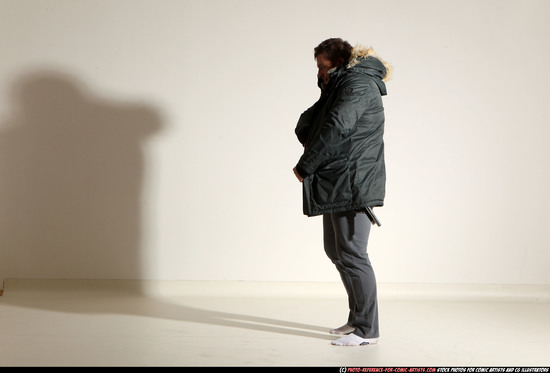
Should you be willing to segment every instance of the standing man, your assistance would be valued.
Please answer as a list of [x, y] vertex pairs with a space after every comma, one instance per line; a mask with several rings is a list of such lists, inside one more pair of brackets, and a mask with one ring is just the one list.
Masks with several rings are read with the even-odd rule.
[[318, 101], [300, 116], [295, 132], [305, 151], [294, 169], [294, 173], [303, 186], [303, 211], [306, 216], [323, 215], [324, 248], [327, 255], [339, 272], [348, 296], [349, 312], [347, 323], [329, 333], [343, 336], [331, 344], [350, 346], [378, 343], [379, 333], [376, 278], [367, 253], [367, 246], [371, 225], [379, 224], [372, 211], [373, 207], [383, 206], [385, 191], [385, 172], [383, 135], [385, 122], [382, 96], [386, 94], [385, 82], [389, 77], [391, 70], [389, 65], [377, 58], [373, 50], [360, 47], [352, 48], [348, 42], [338, 38], [332, 38], [322, 42], [313, 50], [318, 69], [318, 84], [321, 89], [321, 95]]

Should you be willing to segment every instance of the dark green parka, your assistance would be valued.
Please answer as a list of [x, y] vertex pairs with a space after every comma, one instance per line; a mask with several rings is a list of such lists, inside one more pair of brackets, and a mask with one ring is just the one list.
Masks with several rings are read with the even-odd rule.
[[304, 145], [304, 152], [296, 167], [299, 174], [303, 177], [303, 214], [310, 216], [356, 210], [368, 207], [383, 206], [385, 194], [385, 183], [386, 179], [384, 155], [384, 110], [381, 96], [386, 95], [386, 88], [383, 81], [389, 73], [379, 59], [366, 54], [366, 50], [354, 51], [350, 63], [330, 73], [329, 83], [322, 91], [320, 99], [300, 116], [295, 131], [299, 141]]

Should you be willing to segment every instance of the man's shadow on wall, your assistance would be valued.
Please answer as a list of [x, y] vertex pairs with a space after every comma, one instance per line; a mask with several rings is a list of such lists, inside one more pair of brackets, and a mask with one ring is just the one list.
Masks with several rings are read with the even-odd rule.
[[144, 172], [144, 145], [146, 140], [162, 128], [159, 111], [147, 104], [117, 102], [96, 96], [79, 80], [70, 75], [54, 71], [38, 71], [21, 77], [15, 81], [10, 92], [11, 106], [7, 117], [0, 120], [0, 277], [38, 278], [139, 278], [141, 274], [140, 250], [142, 191]]

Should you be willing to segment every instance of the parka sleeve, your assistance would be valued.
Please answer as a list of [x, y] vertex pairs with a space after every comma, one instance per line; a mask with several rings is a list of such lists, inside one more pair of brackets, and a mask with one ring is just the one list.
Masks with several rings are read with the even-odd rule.
[[336, 91], [336, 98], [320, 126], [319, 130], [310, 141], [298, 163], [297, 168], [302, 177], [306, 177], [314, 173], [318, 168], [332, 160], [347, 154], [349, 150], [346, 143], [350, 133], [353, 129], [359, 119], [366, 110], [368, 105], [367, 92], [367, 88], [355, 79], [346, 77]]
[[298, 121], [295, 129], [295, 133], [300, 143], [305, 146], [307, 139], [308, 139], [310, 127], [317, 107], [320, 104], [317, 102], [301, 114]]

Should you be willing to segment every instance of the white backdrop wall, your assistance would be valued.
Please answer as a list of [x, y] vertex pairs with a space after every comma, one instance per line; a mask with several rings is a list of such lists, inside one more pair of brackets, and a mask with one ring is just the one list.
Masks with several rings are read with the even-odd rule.
[[395, 68], [386, 98], [387, 206], [377, 210], [383, 226], [372, 230], [369, 251], [379, 282], [550, 284], [549, 196], [550, 84], [550, 2], [545, 0], [375, 1], [145, 0], [0, 0], [0, 278], [55, 278], [294, 281], [338, 281], [338, 276], [322, 250], [321, 219], [301, 215], [301, 187], [291, 172], [302, 151], [293, 133], [297, 117], [318, 98], [313, 47], [328, 37], [341, 37], [353, 44], [371, 46]]

